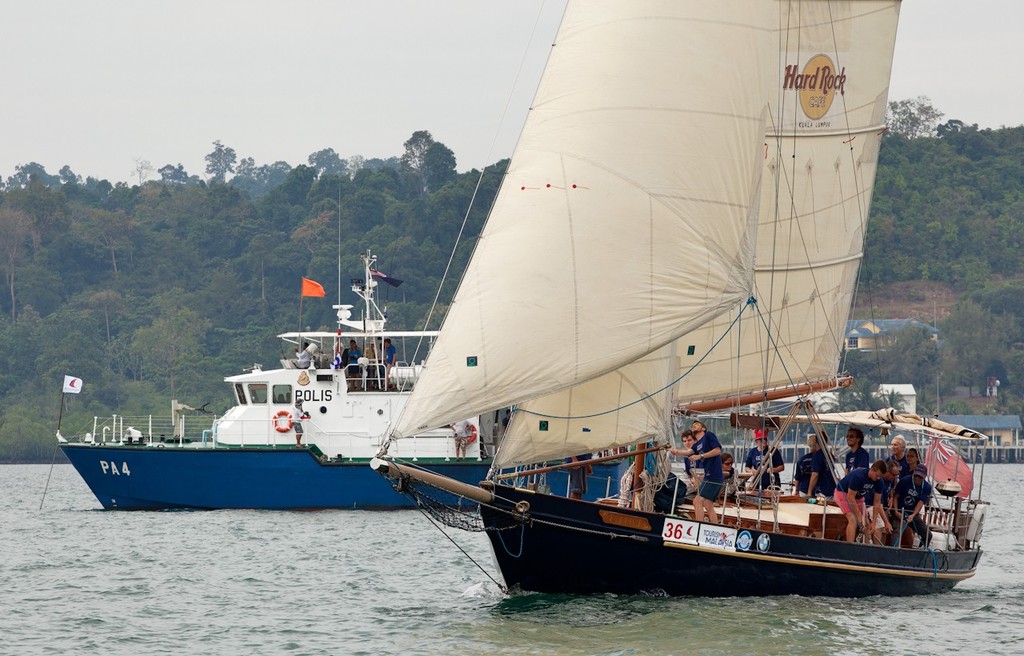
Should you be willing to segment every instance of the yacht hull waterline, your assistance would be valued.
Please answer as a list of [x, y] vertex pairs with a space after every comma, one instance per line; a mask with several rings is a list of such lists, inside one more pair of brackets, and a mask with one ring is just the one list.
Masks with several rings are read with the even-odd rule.
[[[729, 535], [733, 539], [714, 547], [665, 539], [666, 521], [681, 522], [682, 518], [534, 493], [523, 489], [495, 486], [495, 499], [479, 508], [496, 565], [509, 589], [546, 593], [589, 594], [653, 594], [675, 596], [726, 596], [823, 595], [839, 597], [906, 596], [944, 592], [974, 575], [982, 550], [950, 552], [837, 542], [772, 532], [769, 520], [764, 531], [701, 523], [697, 530]], [[643, 567], [630, 567], [628, 563], [643, 563]], [[638, 527], [622, 526], [634, 522]]]

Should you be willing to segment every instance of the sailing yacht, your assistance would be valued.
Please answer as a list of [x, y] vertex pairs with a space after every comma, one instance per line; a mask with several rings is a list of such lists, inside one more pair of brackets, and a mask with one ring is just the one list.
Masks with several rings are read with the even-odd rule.
[[[452, 522], [486, 531], [506, 585], [536, 592], [716, 594], [915, 594], [945, 590], [975, 573], [985, 502], [952, 494], [936, 505], [930, 521], [943, 542], [916, 549], [838, 540], [845, 518], [827, 498], [817, 503], [779, 493], [729, 501], [711, 522], [694, 515], [692, 506], [674, 499], [669, 513], [654, 512], [648, 493], [664, 479], [650, 467], [672, 442], [676, 416], [730, 412], [736, 431], [755, 427], [778, 429], [776, 441], [799, 426], [823, 434], [827, 423], [862, 426], [881, 433], [897, 428], [937, 439], [983, 440], [984, 436], [878, 415], [818, 416], [807, 395], [839, 386], [844, 328], [855, 292], [885, 115], [900, 2], [896, 0], [740, 0], [709, 3], [645, 0], [626, 3], [570, 0], [505, 180], [418, 384], [373, 466], [404, 492], [427, 499], [439, 488], [480, 502], [479, 522]], [[472, 487], [407, 466], [388, 449], [420, 431], [506, 405], [517, 408], [485, 482]], [[520, 470], [583, 453], [633, 452], [632, 476], [624, 476], [620, 494], [601, 503], [549, 495], [518, 483]], [[766, 417], [768, 400], [793, 398], [787, 417]]]

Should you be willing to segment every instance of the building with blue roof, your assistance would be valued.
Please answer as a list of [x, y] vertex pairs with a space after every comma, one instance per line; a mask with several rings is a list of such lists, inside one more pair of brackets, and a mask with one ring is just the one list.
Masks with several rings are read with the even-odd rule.
[[1022, 421], [1018, 415], [941, 415], [937, 417], [942, 421], [963, 426], [982, 433], [992, 438], [991, 445], [1002, 446], [1015, 446], [1021, 444]]
[[911, 328], [922, 328], [930, 335], [931, 339], [937, 341], [939, 333], [937, 329], [930, 325], [914, 319], [876, 319], [874, 320], [847, 320], [845, 337], [847, 349], [864, 351], [883, 350], [895, 344], [901, 331]]

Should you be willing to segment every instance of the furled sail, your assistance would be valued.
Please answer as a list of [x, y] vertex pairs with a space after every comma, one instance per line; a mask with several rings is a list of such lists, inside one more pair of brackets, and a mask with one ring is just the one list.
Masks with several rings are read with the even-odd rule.
[[748, 294], [767, 108], [770, 6], [741, 0], [710, 3], [685, 3], [672, 0], [571, 0], [503, 186], [419, 381], [393, 434], [401, 436], [579, 384], [643, 357], [737, 303]]
[[[774, 81], [770, 117], [761, 151], [764, 168], [757, 234], [756, 271], [747, 294], [733, 300], [733, 307], [646, 358], [579, 386], [524, 404], [518, 420], [511, 425], [495, 463], [499, 467], [584, 452], [578, 447], [585, 442], [593, 449], [632, 443], [668, 425], [669, 395], [662, 393], [636, 404], [645, 394], [623, 394], [635, 380], [651, 379], [648, 394], [681, 377], [672, 394], [677, 401], [704, 400], [835, 376], [837, 371], [845, 327], [860, 261], [885, 113], [899, 6], [898, 0], [806, 1], [777, 0], [774, 4], [773, 56], [764, 60]], [[607, 396], [582, 390], [608, 390]], [[620, 406], [621, 413], [604, 414]], [[747, 306], [748, 295], [757, 303]]]

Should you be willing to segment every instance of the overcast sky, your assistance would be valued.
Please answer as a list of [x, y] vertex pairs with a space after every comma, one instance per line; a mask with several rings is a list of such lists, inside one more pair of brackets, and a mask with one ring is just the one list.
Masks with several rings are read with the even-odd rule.
[[[511, 154], [566, 0], [177, 0], [170, 2], [131, 0], [32, 0], [5, 4], [0, 23], [0, 176], [13, 175], [15, 165], [37, 160], [54, 174], [65, 164], [81, 175], [129, 181], [138, 158], [159, 166], [181, 163], [190, 174], [204, 174], [204, 158], [216, 139], [260, 164], [283, 160], [298, 166], [314, 151], [331, 146], [342, 156], [386, 157], [401, 154], [404, 141], [423, 128], [455, 152], [460, 170], [483, 166]], [[1019, 0], [904, 0], [889, 99], [928, 96], [945, 116], [989, 127], [1024, 125], [1024, 86], [1018, 81], [1024, 58], [1024, 3]]]

